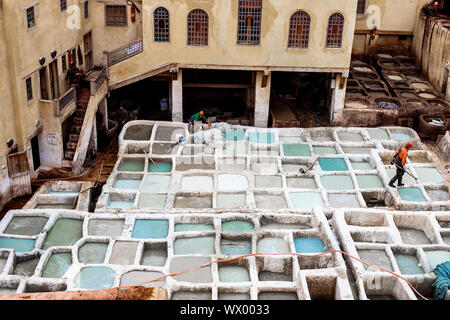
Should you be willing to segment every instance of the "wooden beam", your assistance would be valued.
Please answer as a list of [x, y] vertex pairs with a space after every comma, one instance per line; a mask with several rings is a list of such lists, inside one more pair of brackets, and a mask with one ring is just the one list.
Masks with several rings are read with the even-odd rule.
[[201, 83], [203, 84], [197, 83], [183, 83], [183, 87], [190, 88], [215, 88], [234, 89], [246, 89], [251, 88], [251, 85], [249, 84], [207, 84]]

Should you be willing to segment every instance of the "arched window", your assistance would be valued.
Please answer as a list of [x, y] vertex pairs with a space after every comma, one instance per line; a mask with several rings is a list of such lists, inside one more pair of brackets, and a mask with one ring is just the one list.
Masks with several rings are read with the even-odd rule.
[[158, 7], [154, 12], [154, 41], [157, 42], [170, 42], [170, 37], [169, 18], [169, 14], [168, 10], [162, 7]]
[[366, 4], [366, 0], [358, 0], [357, 7], [357, 14], [364, 14], [365, 12]]
[[342, 42], [344, 22], [344, 17], [339, 13], [335, 13], [330, 16], [329, 20], [327, 36], [326, 45], [326, 47], [331, 48], [339, 48], [342, 46]]
[[207, 13], [203, 10], [199, 9], [194, 9], [189, 13], [188, 18], [188, 45], [197, 46], [208, 46], [208, 17]]
[[260, 43], [261, 18], [262, 16], [262, 0], [239, 0], [238, 17], [238, 32], [237, 43], [245, 45], [259, 45]]
[[310, 24], [311, 20], [309, 15], [303, 11], [298, 11], [291, 16], [290, 23], [289, 37], [288, 48], [308, 48], [309, 40], [310, 28]]

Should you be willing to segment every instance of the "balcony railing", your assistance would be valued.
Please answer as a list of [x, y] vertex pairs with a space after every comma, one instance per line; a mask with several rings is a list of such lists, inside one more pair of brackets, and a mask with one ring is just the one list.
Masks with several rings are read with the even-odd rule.
[[142, 39], [137, 41], [120, 48], [117, 49], [108, 53], [107, 55], [108, 59], [108, 66], [111, 66], [138, 54], [142, 52], [143, 50], [143, 43]]
[[89, 82], [91, 95], [95, 95], [99, 90], [105, 82], [107, 79], [107, 70], [105, 67], [104, 69], [98, 70], [93, 70], [88, 73], [85, 78], [85, 80]]
[[55, 116], [59, 116], [62, 112], [65, 109], [72, 104], [76, 103], [76, 92], [75, 88], [72, 87], [63, 94], [59, 99], [55, 99], [54, 101], [55, 107]]

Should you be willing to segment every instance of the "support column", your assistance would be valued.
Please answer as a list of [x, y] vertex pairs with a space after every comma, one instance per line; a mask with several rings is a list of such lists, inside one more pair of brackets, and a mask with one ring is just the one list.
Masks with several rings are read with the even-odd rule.
[[172, 121], [175, 122], [183, 122], [183, 88], [182, 73], [182, 69], [178, 69], [177, 75], [176, 79], [172, 79], [172, 88], [171, 92], [172, 102]]
[[261, 127], [265, 128], [268, 126], [269, 112], [270, 101], [271, 87], [271, 72], [256, 72], [255, 97], [255, 102], [254, 123], [255, 127]]
[[331, 90], [332, 90], [330, 110], [330, 123], [334, 124], [334, 122], [339, 120], [342, 115], [344, 107], [345, 99], [346, 92], [347, 80], [346, 74], [336, 74], [334, 79], [332, 81]]

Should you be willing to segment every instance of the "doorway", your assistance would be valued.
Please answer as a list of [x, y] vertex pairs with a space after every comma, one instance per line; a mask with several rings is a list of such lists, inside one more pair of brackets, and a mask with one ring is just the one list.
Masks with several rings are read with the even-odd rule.
[[50, 78], [51, 99], [58, 99], [60, 96], [59, 84], [58, 75], [58, 71], [57, 60], [54, 61], [49, 64]]
[[33, 161], [34, 171], [36, 171], [41, 165], [40, 159], [39, 144], [38, 139], [38, 135], [35, 136], [35, 137], [31, 139], [31, 144]]
[[40, 80], [40, 95], [42, 100], [48, 100], [49, 98], [48, 87], [47, 82], [48, 84], [47, 75], [47, 67], [42, 67], [39, 72]]
[[90, 32], [85, 35], [84, 36], [84, 41], [85, 61], [85, 65], [86, 69], [85, 71], [86, 73], [92, 69], [93, 67], [93, 59], [92, 40], [92, 32]]

